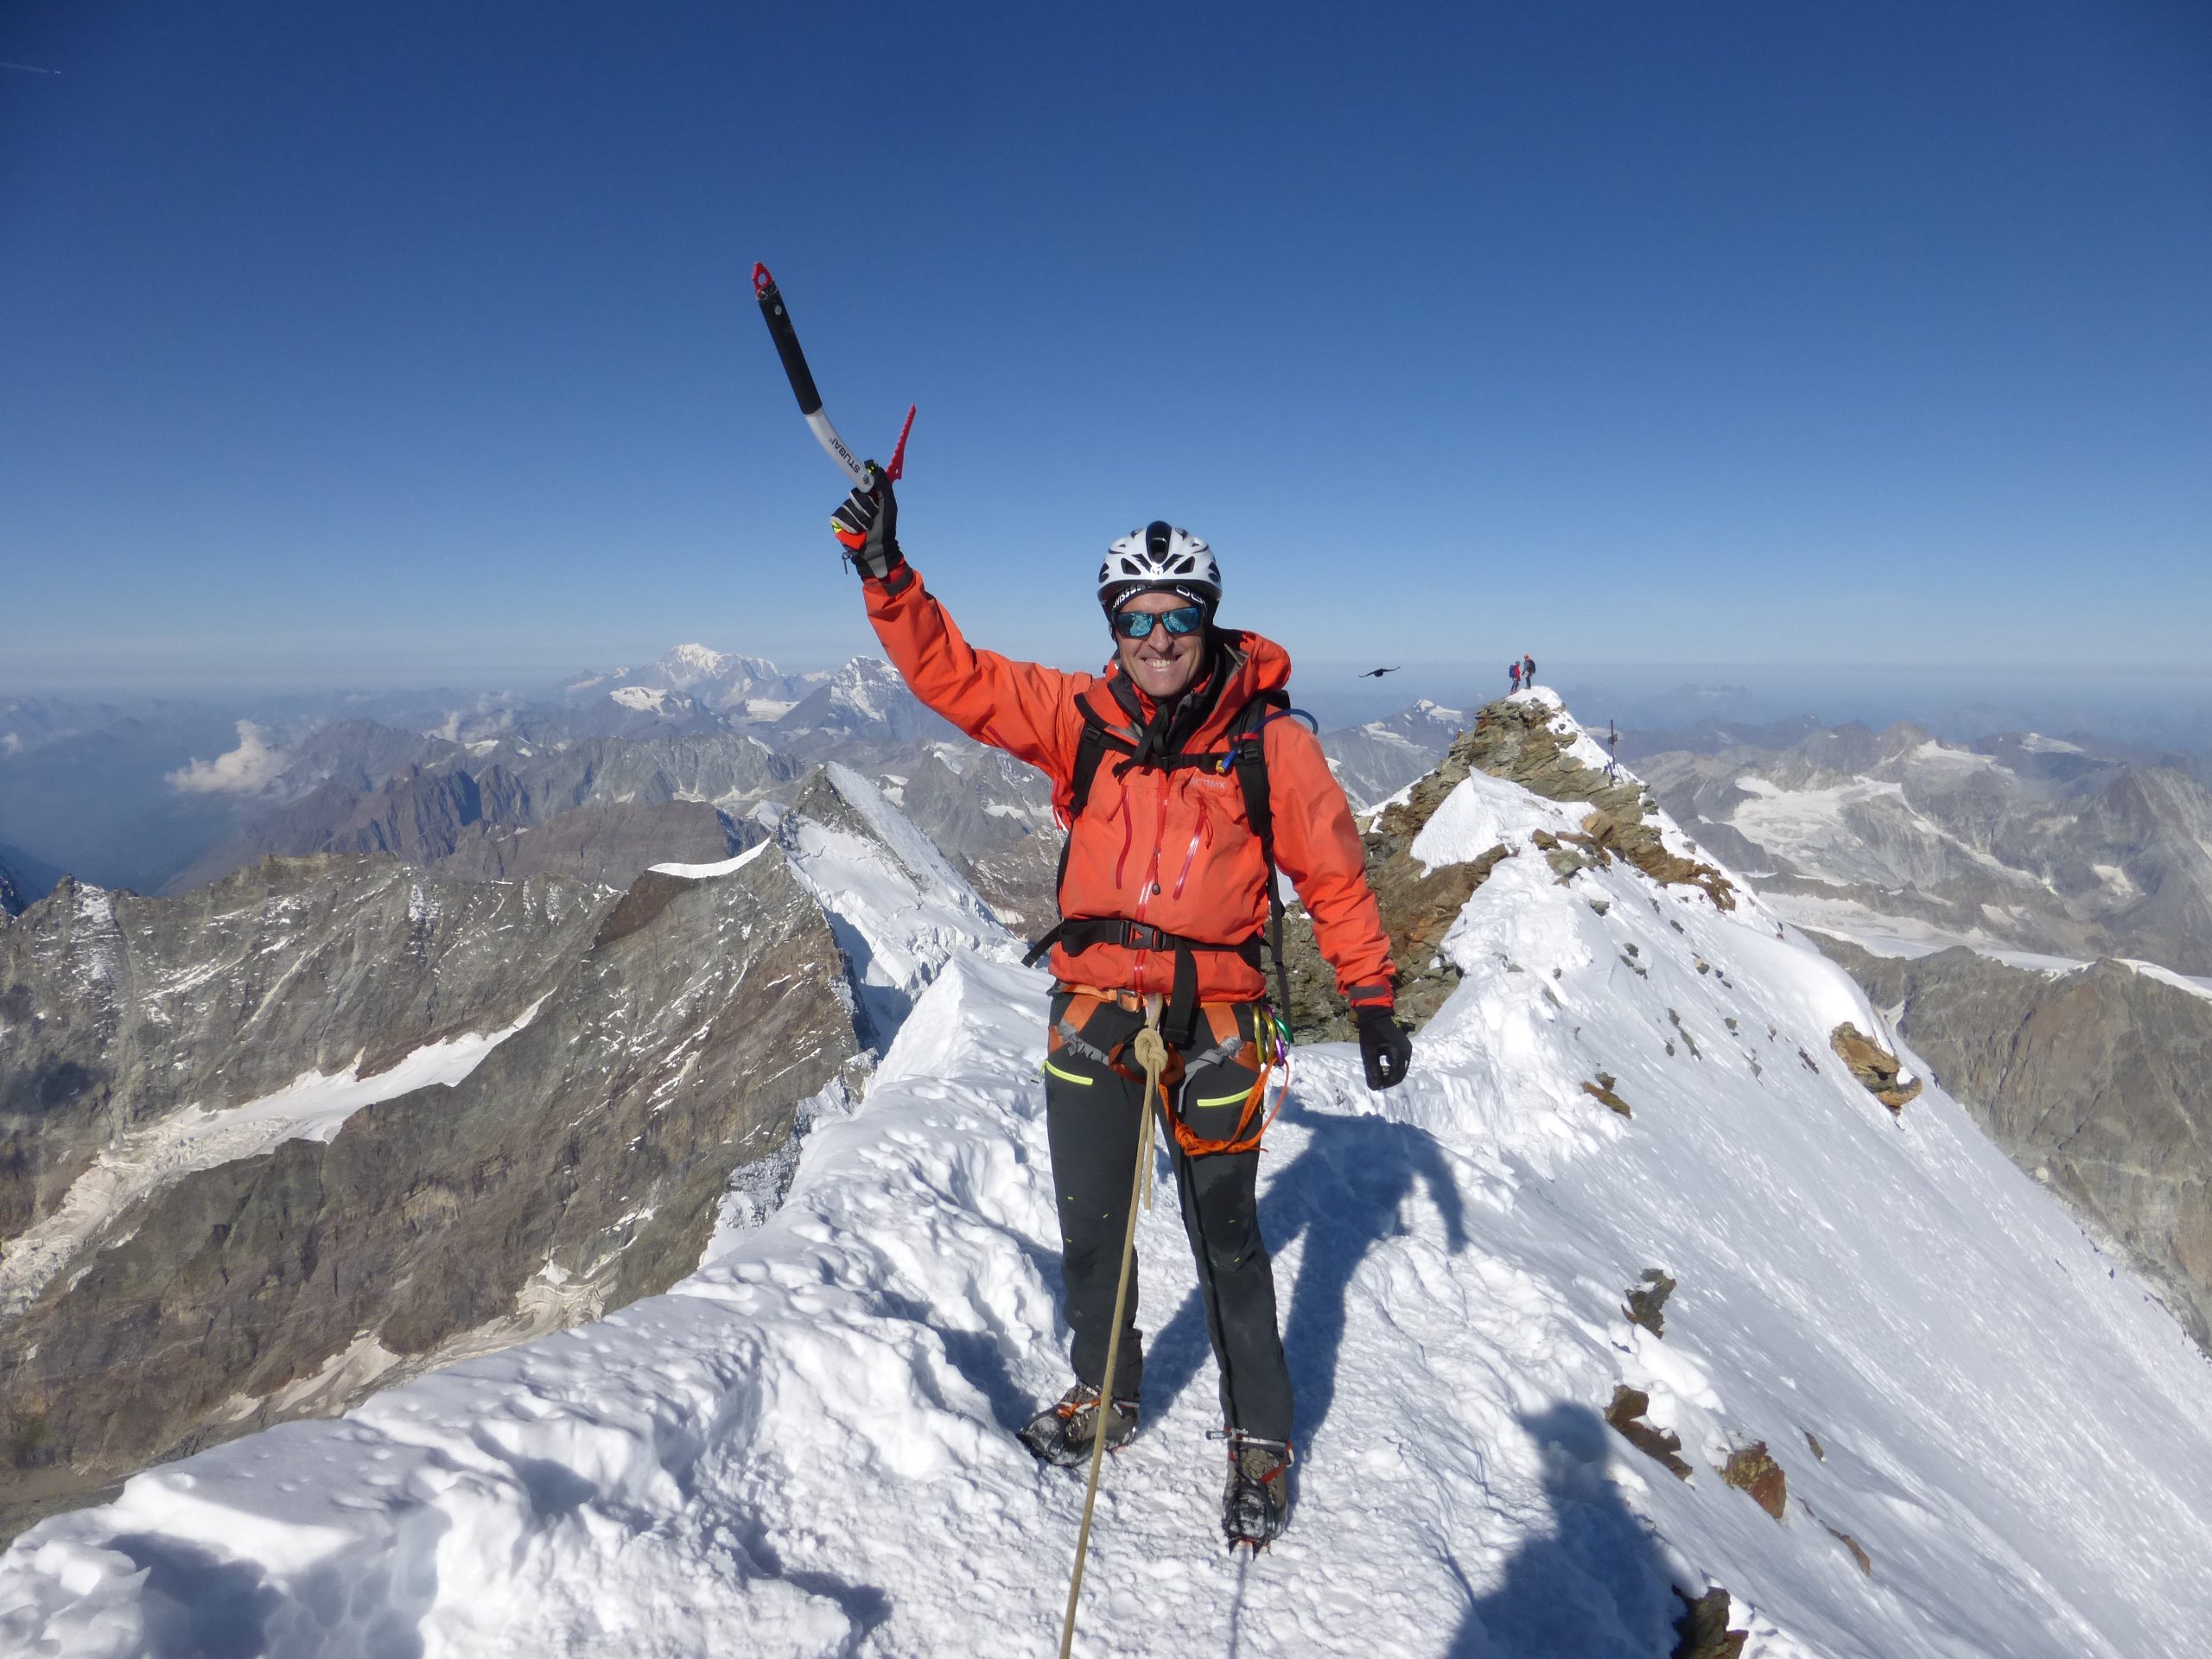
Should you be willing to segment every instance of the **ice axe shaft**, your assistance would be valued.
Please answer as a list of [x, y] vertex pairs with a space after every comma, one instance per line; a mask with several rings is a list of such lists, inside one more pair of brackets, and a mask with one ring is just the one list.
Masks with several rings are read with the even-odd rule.
[[[876, 479], [869, 465], [856, 458], [823, 411], [823, 401], [781, 294], [765, 264], [755, 262], [752, 283], [765, 320], [802, 414], [819, 443], [859, 489], [872, 489]], [[916, 412], [911, 405], [885, 476], [895, 481], [902, 475], [905, 446]]]

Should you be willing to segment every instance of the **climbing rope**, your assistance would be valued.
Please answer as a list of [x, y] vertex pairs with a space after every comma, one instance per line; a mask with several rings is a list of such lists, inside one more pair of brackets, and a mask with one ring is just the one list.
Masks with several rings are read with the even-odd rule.
[[1167, 1049], [1159, 1028], [1163, 998], [1155, 993], [1146, 997], [1146, 1023], [1134, 1039], [1134, 1052], [1146, 1076], [1138, 1134], [1136, 1169], [1133, 1179], [1103, 1378], [1100, 1386], [1093, 1449], [1059, 1652], [1060, 1659], [1070, 1659], [1077, 1612], [1104, 1452], [1114, 1421], [1113, 1394], [1132, 1264], [1140, 1200], [1148, 1208], [1154, 1100], [1166, 1106], [1162, 1077], [1167, 1061]]

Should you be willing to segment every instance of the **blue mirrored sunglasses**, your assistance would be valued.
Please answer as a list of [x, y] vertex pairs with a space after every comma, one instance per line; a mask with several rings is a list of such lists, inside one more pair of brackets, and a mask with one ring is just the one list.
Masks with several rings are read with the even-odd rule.
[[1183, 636], [1196, 632], [1205, 625], [1205, 613], [1204, 606], [1193, 604], [1160, 613], [1135, 610], [1118, 611], [1112, 615], [1112, 626], [1119, 636], [1130, 639], [1142, 639], [1149, 635], [1156, 621], [1164, 624], [1169, 635]]

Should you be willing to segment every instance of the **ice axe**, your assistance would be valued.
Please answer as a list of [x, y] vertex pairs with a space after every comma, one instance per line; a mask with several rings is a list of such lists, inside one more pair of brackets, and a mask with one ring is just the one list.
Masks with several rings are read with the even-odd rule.
[[[752, 283], [764, 317], [802, 414], [819, 443], [861, 491], [872, 491], [877, 480], [872, 465], [857, 460], [823, 410], [823, 400], [808, 365], [783, 297], [765, 264], [755, 262]], [[902, 477], [904, 453], [916, 410], [911, 404], [888, 463], [882, 470], [882, 477], [894, 482]]]

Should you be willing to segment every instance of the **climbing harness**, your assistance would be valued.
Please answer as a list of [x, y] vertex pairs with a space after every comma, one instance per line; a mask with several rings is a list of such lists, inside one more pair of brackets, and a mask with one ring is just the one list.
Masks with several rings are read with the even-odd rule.
[[[1211, 1046], [1192, 1054], [1171, 1046], [1160, 1090], [1166, 1128], [1185, 1156], [1198, 1157], [1250, 1151], [1259, 1147], [1286, 1101], [1294, 1071], [1289, 1023], [1268, 1000], [1250, 1003], [1252, 1031], [1249, 1039], [1239, 1025], [1241, 1003], [1208, 1002], [1198, 1005], [1198, 1040], [1213, 1038]], [[1095, 1077], [1054, 1063], [1058, 1058], [1072, 1057], [1109, 1074], [1138, 1083], [1143, 1075], [1128, 1062], [1131, 1042], [1102, 1047], [1085, 1035], [1091, 1016], [1084, 1004], [1113, 1005], [1135, 1013], [1142, 1007], [1145, 998], [1130, 991], [1062, 983], [1054, 988], [1071, 1000], [1052, 1028], [1041, 1071], [1071, 1084], [1091, 1087]], [[1255, 1075], [1252, 1083], [1234, 1094], [1213, 1098], [1190, 1098], [1189, 1081], [1219, 1064], [1236, 1062]], [[1209, 1138], [1192, 1128], [1185, 1113], [1189, 1109], [1222, 1107], [1242, 1102], [1243, 1107], [1229, 1135]]]

